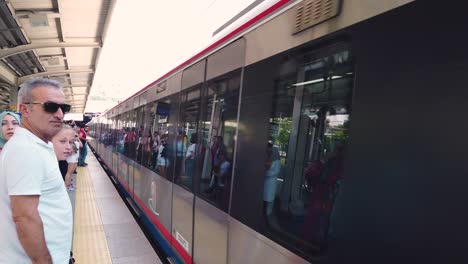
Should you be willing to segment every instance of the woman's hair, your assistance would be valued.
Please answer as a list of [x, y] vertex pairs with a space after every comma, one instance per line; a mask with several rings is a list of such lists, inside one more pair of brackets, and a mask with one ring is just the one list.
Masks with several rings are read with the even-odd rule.
[[77, 132], [68, 124], [64, 123], [62, 123], [60, 131], [67, 129], [69, 129], [75, 133]]
[[70, 129], [74, 131], [74, 130], [69, 124], [63, 123], [61, 127], [61, 131], [63, 129]]
[[[16, 112], [10, 111], [4, 111], [0, 113], [0, 122], [4, 122], [3, 121], [7, 114], [15, 118], [19, 123], [21, 122], [21, 118], [20, 117]], [[6, 144], [6, 140], [1, 129], [0, 130], [0, 148], [4, 148], [2, 147]]]

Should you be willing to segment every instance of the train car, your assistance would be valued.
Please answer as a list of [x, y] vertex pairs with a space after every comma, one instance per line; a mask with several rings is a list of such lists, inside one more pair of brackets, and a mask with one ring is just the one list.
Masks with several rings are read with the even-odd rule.
[[394, 0], [377, 1], [349, 0], [307, 0], [299, 1], [264, 1], [220, 31], [212, 44], [92, 122], [89, 142], [133, 205], [153, 236], [174, 263], [394, 263], [430, 261], [466, 263], [467, 214], [463, 212], [468, 170], [464, 158], [468, 156], [465, 119], [468, 59], [466, 29], [466, 17], [458, 7], [429, 1]]

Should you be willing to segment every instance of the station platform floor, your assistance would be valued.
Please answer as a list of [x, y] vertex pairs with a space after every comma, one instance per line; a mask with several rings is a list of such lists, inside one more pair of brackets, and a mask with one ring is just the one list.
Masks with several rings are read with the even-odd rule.
[[78, 167], [76, 179], [76, 188], [74, 195], [70, 198], [74, 204], [74, 222], [73, 255], [77, 264], [83, 263], [104, 264], [110, 263], [117, 264], [128, 264], [132, 263], [145, 264], [149, 264], [162, 263], [160, 259], [122, 199], [119, 195], [112, 182], [96, 158], [90, 150], [87, 159], [88, 167]]

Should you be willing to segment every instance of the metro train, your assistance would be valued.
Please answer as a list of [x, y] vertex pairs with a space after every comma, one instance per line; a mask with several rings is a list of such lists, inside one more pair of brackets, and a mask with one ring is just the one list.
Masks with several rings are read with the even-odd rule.
[[465, 116], [468, 78], [468, 43], [466, 34], [467, 16], [457, 6], [426, 1], [398, 0], [374, 1], [357, 0], [260, 1], [221, 30], [208, 47], [127, 99], [90, 122], [89, 143], [146, 226], [150, 235], [160, 244], [172, 263], [394, 263], [429, 261], [467, 263], [467, 214], [463, 211], [467, 188], [468, 126]]

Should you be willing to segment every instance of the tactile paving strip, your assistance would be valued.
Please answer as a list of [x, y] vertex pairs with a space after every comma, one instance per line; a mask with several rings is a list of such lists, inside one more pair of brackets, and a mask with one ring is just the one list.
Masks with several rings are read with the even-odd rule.
[[76, 263], [81, 263], [112, 264], [112, 260], [110, 255], [106, 238], [104, 231], [100, 214], [96, 204], [95, 191], [87, 168], [79, 168], [78, 170], [76, 191], [75, 198], [74, 238], [73, 239], [73, 252]]

